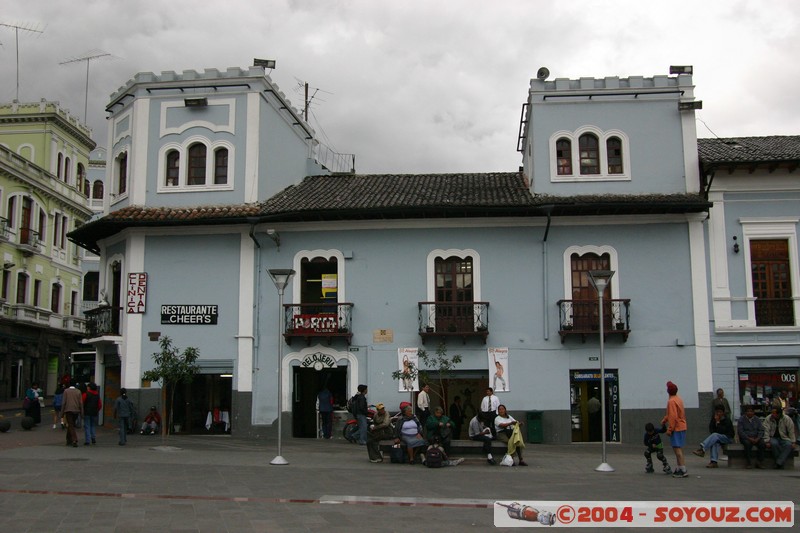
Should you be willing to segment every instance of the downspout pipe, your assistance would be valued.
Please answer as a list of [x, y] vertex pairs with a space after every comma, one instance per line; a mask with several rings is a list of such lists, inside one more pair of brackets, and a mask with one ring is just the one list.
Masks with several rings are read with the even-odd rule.
[[[260, 288], [261, 272], [261, 246], [255, 235], [255, 230], [256, 224], [260, 221], [256, 218], [247, 218], [250, 225], [249, 235], [255, 244], [257, 249], [256, 251], [255, 288], [254, 313], [255, 326], [254, 330], [253, 352], [251, 370], [254, 376], [257, 370], [257, 365], [259, 358], [260, 332], [260, 308], [261, 292]], [[256, 391], [256, 387], [252, 386], [252, 393], [255, 397]]]
[[543, 304], [543, 332], [544, 340], [549, 340], [549, 312], [548, 307], [549, 301], [548, 278], [548, 254], [547, 241], [551, 224], [551, 215], [553, 208], [552, 204], [541, 207], [542, 212], [547, 216], [547, 222], [542, 241], [542, 264]]

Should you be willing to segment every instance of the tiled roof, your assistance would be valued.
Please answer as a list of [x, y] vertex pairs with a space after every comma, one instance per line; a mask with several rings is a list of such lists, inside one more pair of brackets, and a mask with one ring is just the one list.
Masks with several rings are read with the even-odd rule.
[[760, 137], [706, 138], [698, 139], [698, 150], [701, 163], [705, 165], [728, 163], [760, 163], [796, 161], [800, 159], [800, 136], [766, 136]]
[[290, 186], [261, 204], [185, 207], [149, 207], [133, 206], [120, 209], [75, 230], [69, 234], [70, 239], [90, 250], [97, 252], [97, 242], [129, 227], [241, 224], [257, 221], [287, 222], [292, 221], [381, 219], [519, 216], [563, 216], [684, 213], [706, 211], [711, 205], [697, 194], [604, 195], [562, 196], [533, 195], [521, 173], [389, 175], [333, 175], [305, 177], [299, 184]]

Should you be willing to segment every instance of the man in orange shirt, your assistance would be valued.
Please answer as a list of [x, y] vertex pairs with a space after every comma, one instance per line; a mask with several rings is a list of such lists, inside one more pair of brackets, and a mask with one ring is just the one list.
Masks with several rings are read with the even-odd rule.
[[688, 476], [682, 447], [685, 445], [687, 425], [683, 400], [677, 395], [678, 387], [673, 382], [667, 381], [667, 391], [669, 395], [666, 414], [662, 421], [662, 425], [667, 423], [667, 429], [666, 433], [670, 438], [671, 445], [676, 457], [677, 466], [673, 474], [674, 478], [684, 478]]

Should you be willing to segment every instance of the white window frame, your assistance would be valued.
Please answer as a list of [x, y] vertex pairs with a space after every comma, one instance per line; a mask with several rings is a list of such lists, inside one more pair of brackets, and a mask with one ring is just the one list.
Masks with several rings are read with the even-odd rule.
[[[233, 144], [224, 140], [211, 141], [205, 137], [197, 136], [192, 136], [180, 143], [174, 142], [166, 143], [159, 149], [158, 158], [158, 184], [156, 189], [157, 193], [194, 192], [227, 191], [234, 189], [234, 175], [235, 149]], [[206, 185], [188, 185], [188, 155], [189, 147], [198, 143], [206, 145]], [[227, 183], [214, 185], [215, 157], [215, 151], [220, 148], [228, 149], [228, 168]], [[166, 160], [168, 152], [176, 150], [179, 155], [179, 161], [178, 184], [174, 186], [166, 186]]]
[[[743, 250], [746, 269], [745, 287], [746, 287], [748, 317], [745, 326], [761, 329], [777, 329], [796, 328], [800, 326], [800, 267], [798, 260], [797, 226], [800, 218], [795, 217], [755, 218], [740, 218], [739, 222], [742, 227]], [[752, 266], [750, 250], [750, 241], [755, 240], [769, 240], [772, 239], [788, 239], [790, 279], [792, 286], [795, 325], [791, 326], [756, 326], [755, 297], [753, 292], [752, 273]]]
[[[436, 272], [435, 263], [437, 258], [446, 259], [454, 256], [463, 260], [469, 257], [472, 259], [472, 271], [473, 301], [478, 302], [482, 301], [481, 287], [481, 263], [479, 253], [473, 249], [434, 249], [428, 253], [426, 264], [427, 274], [426, 301], [434, 302], [436, 297]], [[435, 327], [435, 306], [434, 309], [429, 315], [429, 320], [428, 327]], [[475, 316], [475, 326], [479, 325], [477, 319], [479, 313], [479, 309], [475, 309], [473, 316]]]
[[591, 253], [601, 256], [604, 254], [609, 254], [610, 268], [615, 274], [611, 281], [611, 299], [620, 299], [621, 289], [618, 254], [614, 247], [607, 245], [595, 246], [597, 245], [588, 245], [578, 246], [576, 245], [566, 248], [563, 255], [564, 281], [564, 300], [572, 300], [573, 296], [571, 258], [574, 253], [580, 256]]
[[[631, 181], [630, 158], [630, 145], [628, 136], [622, 131], [616, 129], [604, 130], [592, 125], [585, 125], [573, 131], [561, 130], [551, 134], [549, 141], [549, 159], [551, 182], [624, 181]], [[580, 174], [580, 155], [579, 140], [581, 136], [588, 133], [594, 134], [598, 139], [599, 162], [600, 172], [596, 174]], [[619, 174], [608, 174], [608, 165], [607, 140], [612, 137], [616, 137], [620, 139], [622, 146], [622, 156], [623, 172]], [[556, 142], [564, 137], [571, 142], [572, 173], [567, 175], [558, 175], [558, 161], [556, 155]]]
[[[129, 196], [131, 188], [131, 154], [128, 146], [115, 151], [112, 160], [112, 185], [110, 195], [113, 204], [127, 198]], [[124, 193], [119, 193], [120, 176], [119, 171], [119, 159], [124, 153], [126, 156], [126, 189]]]

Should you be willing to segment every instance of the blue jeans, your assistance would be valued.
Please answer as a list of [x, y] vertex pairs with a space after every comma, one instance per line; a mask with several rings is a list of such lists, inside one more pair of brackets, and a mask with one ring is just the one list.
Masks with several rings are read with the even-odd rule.
[[327, 439], [330, 439], [332, 435], [332, 417], [333, 413], [330, 411], [320, 411], [319, 415], [320, 414], [323, 437]]
[[775, 439], [777, 438], [770, 438], [771, 452], [776, 464], [782, 466], [792, 451], [792, 442], [788, 440]]
[[127, 432], [129, 424], [129, 417], [119, 417], [119, 444], [125, 444], [127, 441]]
[[367, 417], [368, 416], [361, 414], [356, 415], [358, 423], [359, 433], [358, 440], [358, 444], [363, 445], [367, 443], [368, 432]]
[[98, 421], [98, 415], [85, 415], [83, 418], [85, 438], [85, 443], [87, 443], [95, 441], [96, 435], [96, 428]]
[[731, 439], [725, 435], [717, 433], [711, 433], [701, 444], [702, 450], [710, 450], [711, 458], [709, 459], [713, 462], [717, 462], [722, 445], [732, 443]]

